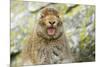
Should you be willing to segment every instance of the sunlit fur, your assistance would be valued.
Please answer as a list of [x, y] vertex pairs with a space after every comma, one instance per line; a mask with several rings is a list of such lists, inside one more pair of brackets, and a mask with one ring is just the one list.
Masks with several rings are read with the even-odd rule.
[[[61, 18], [59, 16], [59, 12], [56, 10], [52, 8], [45, 8], [41, 13], [41, 18], [40, 16], [39, 21], [36, 25], [36, 28], [34, 28], [32, 34], [31, 32], [30, 36], [28, 40], [28, 42], [24, 47], [24, 48], [22, 52], [23, 62], [24, 60], [23, 64], [30, 65], [26, 62], [29, 61], [30, 61], [32, 65], [33, 64], [49, 64], [64, 63], [68, 63], [73, 61], [73, 58], [71, 53], [70, 48], [68, 44], [68, 40], [66, 38], [65, 33], [64, 35], [63, 22], [62, 23]], [[50, 22], [55, 21], [55, 24], [53, 26], [56, 30], [55, 35], [49, 36], [47, 33], [47, 29], [50, 25], [51, 26], [49, 22], [50, 20]]]

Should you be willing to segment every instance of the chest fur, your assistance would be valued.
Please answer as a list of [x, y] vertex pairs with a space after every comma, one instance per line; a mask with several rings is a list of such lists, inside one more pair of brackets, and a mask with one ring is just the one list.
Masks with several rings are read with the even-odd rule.
[[50, 64], [61, 63], [65, 58], [66, 60], [67, 50], [67, 49], [63, 42], [58, 43], [60, 42], [51, 42], [53, 43], [48, 43], [47, 45], [40, 47], [36, 49], [37, 55], [37, 57], [38, 61], [37, 59], [38, 64]]

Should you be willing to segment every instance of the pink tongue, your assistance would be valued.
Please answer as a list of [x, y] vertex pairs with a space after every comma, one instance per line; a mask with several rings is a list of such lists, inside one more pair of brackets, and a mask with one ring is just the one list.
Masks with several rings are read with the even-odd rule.
[[55, 29], [53, 28], [49, 28], [47, 31], [49, 35], [54, 35], [55, 33]]

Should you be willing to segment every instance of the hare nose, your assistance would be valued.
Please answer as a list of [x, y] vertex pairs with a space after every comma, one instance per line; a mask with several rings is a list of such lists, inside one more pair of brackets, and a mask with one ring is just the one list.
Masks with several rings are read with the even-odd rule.
[[55, 21], [51, 22], [50, 20], [49, 23], [50, 24], [52, 25], [55, 24]]

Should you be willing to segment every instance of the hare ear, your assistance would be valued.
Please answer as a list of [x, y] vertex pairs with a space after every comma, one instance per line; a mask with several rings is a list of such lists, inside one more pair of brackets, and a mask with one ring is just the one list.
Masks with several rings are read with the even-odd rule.
[[46, 15], [42, 14], [41, 13], [40, 18], [44, 18], [45, 16]]

